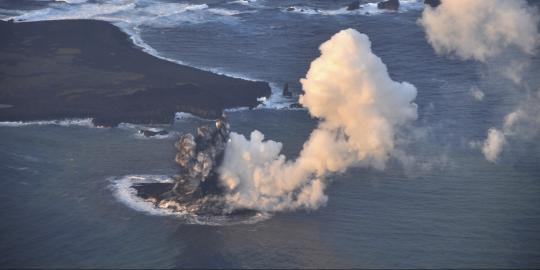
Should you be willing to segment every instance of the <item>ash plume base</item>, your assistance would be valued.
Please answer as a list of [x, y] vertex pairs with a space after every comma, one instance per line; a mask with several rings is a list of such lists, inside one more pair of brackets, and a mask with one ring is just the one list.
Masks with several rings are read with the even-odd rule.
[[[173, 176], [165, 175], [155, 175], [133, 174], [108, 178], [110, 185], [109, 187], [112, 191], [115, 198], [121, 203], [134, 210], [150, 215], [176, 218], [188, 224], [193, 224], [215, 226], [221, 226], [243, 224], [251, 224], [266, 220], [270, 218], [271, 214], [263, 212], [251, 211], [239, 211], [231, 213], [218, 212], [214, 208], [212, 212], [204, 212], [200, 210], [204, 208], [208, 209], [208, 205], [209, 199], [195, 199], [192, 197], [188, 200], [181, 202], [175, 201], [168, 205], [164, 203], [160, 206], [155, 200], [149, 197], [141, 197], [137, 189], [146, 185], [161, 186], [164, 188], [170, 187], [174, 182]], [[213, 197], [213, 203], [225, 203], [218, 197]]]

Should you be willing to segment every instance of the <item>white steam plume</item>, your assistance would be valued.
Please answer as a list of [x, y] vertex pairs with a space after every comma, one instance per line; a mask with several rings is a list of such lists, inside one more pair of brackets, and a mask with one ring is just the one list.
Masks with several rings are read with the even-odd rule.
[[487, 138], [484, 143], [482, 148], [482, 152], [488, 161], [496, 162], [500, 153], [502, 152], [504, 146], [507, 142], [507, 137], [516, 137], [526, 139], [531, 139], [538, 135], [540, 131], [540, 90], [535, 94], [531, 95], [519, 108], [507, 115], [504, 119], [502, 131], [495, 128], [489, 128]]
[[[458, 0], [443, 0], [437, 8], [426, 7], [419, 22], [425, 29], [428, 41], [438, 54], [454, 55], [464, 60], [476, 60], [482, 62], [487, 62], [499, 56], [509, 48], [517, 49], [527, 55], [535, 54], [540, 41], [540, 35], [538, 31], [539, 16], [536, 8], [528, 5], [525, 0], [498, 0], [480, 1]], [[523, 132], [532, 133], [537, 133], [540, 126], [535, 118], [538, 114], [540, 103], [534, 95], [529, 95], [517, 110], [507, 115], [502, 129], [490, 128], [487, 133], [487, 137], [482, 146], [482, 152], [488, 161], [495, 162], [507, 141], [507, 136], [516, 136], [525, 137]], [[522, 75], [528, 67], [528, 62], [517, 57], [502, 67], [502, 74], [517, 85], [522, 84]], [[484, 96], [483, 92], [475, 90], [470, 93], [478, 100], [482, 100]]]
[[437, 8], [426, 7], [419, 22], [425, 28], [428, 41], [438, 54], [453, 54], [465, 60], [473, 59], [484, 62], [489, 58], [497, 55], [510, 46], [514, 46], [528, 54], [533, 54], [539, 42], [537, 27], [539, 20], [536, 9], [530, 6], [523, 0], [492, 0], [482, 1], [460, 0], [444, 0]]
[[321, 56], [313, 61], [305, 79], [300, 80], [305, 93], [300, 99], [300, 103], [307, 108], [312, 116], [320, 119], [320, 123], [305, 142], [298, 158], [293, 161], [280, 154], [282, 144], [269, 140], [264, 142], [264, 135], [258, 131], [253, 131], [249, 140], [240, 134], [232, 133], [225, 151], [224, 163], [220, 169], [221, 181], [227, 192], [226, 199], [231, 208], [248, 208], [266, 211], [279, 211], [300, 208], [314, 209], [325, 203], [327, 199], [324, 193], [325, 184], [324, 177], [330, 173], [344, 172], [349, 166], [370, 166], [382, 170], [395, 148], [396, 129], [417, 118], [417, 106], [413, 102], [416, 96], [416, 88], [409, 83], [392, 81], [383, 62], [371, 50], [371, 42], [367, 36], [352, 29], [348, 29], [339, 32], [320, 46]]
[[506, 142], [505, 134], [499, 130], [495, 128], [490, 128], [488, 131], [488, 135], [482, 147], [482, 152], [487, 160], [493, 162], [497, 160], [499, 155], [502, 150], [503, 146]]

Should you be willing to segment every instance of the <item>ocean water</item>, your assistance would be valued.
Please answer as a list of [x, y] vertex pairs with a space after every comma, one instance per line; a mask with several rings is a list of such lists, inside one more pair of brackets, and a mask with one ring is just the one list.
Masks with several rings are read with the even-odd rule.
[[[506, 58], [518, 57], [517, 52], [509, 52], [494, 63], [484, 64], [438, 56], [426, 41], [424, 32], [417, 22], [423, 7], [418, 1], [403, 1], [401, 12], [379, 12], [368, 2], [360, 11], [346, 12], [343, 8], [349, 1], [218, 1], [67, 1], [0, 0], [0, 17], [20, 21], [84, 18], [110, 21], [128, 33], [140, 48], [159, 57], [232, 76], [269, 81], [278, 93], [287, 81], [295, 94], [300, 93], [299, 79], [305, 75], [311, 61], [319, 55], [318, 46], [341, 29], [353, 28], [370, 36], [373, 50], [385, 63], [393, 80], [410, 82], [417, 87], [418, 120], [414, 124], [414, 131], [403, 131], [410, 142], [401, 147], [417, 161], [407, 167], [392, 159], [384, 170], [356, 168], [329, 178], [327, 205], [317, 210], [269, 214], [248, 222], [231, 223], [155, 213], [126, 198], [119, 181], [125, 175], [172, 175], [176, 173], [174, 141], [179, 133], [190, 131], [209, 121], [182, 114], [172, 126], [159, 126], [173, 132], [170, 136], [148, 139], [136, 135], [137, 127], [127, 123], [117, 128], [93, 128], [87, 120], [20, 123], [0, 123], [0, 172], [3, 189], [0, 195], [0, 267], [77, 267], [140, 268], [197, 267], [425, 268], [540, 268], [540, 147], [538, 136], [525, 139], [510, 139], [497, 163], [488, 162], [473, 143], [484, 140], [488, 127], [501, 125], [503, 117], [517, 106], [525, 93], [510, 81], [499, 76]], [[232, 110], [228, 112], [232, 130], [246, 135], [256, 128], [264, 133], [266, 138], [282, 142], [287, 158], [295, 158], [317, 121], [304, 110], [279, 109], [292, 101], [276, 95], [258, 110]], [[523, 78], [532, 86], [539, 86], [540, 58], [533, 56]], [[470, 94], [475, 87], [487, 94], [481, 103]], [[286, 11], [293, 4], [295, 11]]]

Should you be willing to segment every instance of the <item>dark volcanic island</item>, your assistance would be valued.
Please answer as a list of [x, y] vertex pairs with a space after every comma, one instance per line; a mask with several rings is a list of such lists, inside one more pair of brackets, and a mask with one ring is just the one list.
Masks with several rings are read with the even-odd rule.
[[226, 144], [229, 138], [229, 125], [224, 116], [216, 120], [215, 125], [200, 126], [195, 136], [189, 133], [181, 135], [175, 145], [178, 151], [175, 160], [180, 168], [179, 173], [173, 177], [173, 183], [140, 183], [133, 186], [138, 196], [151, 203], [157, 208], [167, 209], [172, 211], [200, 216], [209, 216], [250, 217], [258, 213], [248, 209], [228, 209], [223, 199], [223, 191], [219, 181], [218, 169], [222, 162]]
[[135, 46], [127, 35], [114, 26], [106, 22], [87, 20], [65, 20], [61, 21], [27, 22], [19, 23], [0, 21], [0, 121], [16, 121], [47, 120], [71, 118], [93, 118], [96, 125], [107, 126], [115, 126], [122, 122], [145, 124], [167, 124], [172, 122], [175, 112], [187, 112], [206, 118], [219, 118], [225, 108], [240, 107], [253, 107], [258, 105], [257, 98], [270, 95], [270, 86], [265, 82], [256, 82], [233, 78], [166, 61], [148, 54]]

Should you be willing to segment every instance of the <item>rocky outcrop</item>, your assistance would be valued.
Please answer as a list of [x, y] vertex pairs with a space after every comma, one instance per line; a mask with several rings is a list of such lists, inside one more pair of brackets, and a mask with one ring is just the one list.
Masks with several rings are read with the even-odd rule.
[[347, 10], [350, 11], [356, 10], [359, 9], [360, 5], [360, 1], [358, 0], [352, 2], [347, 6]]
[[434, 8], [438, 7], [441, 3], [441, 0], [424, 0], [424, 5], [428, 5]]
[[303, 108], [303, 106], [297, 102], [294, 103], [289, 105], [289, 108], [293, 108], [295, 109], [299, 108]]
[[400, 5], [399, 0], [385, 0], [387, 1], [379, 2], [377, 5], [378, 9], [382, 9], [389, 10], [397, 11], [398, 10]]
[[157, 130], [157, 131], [146, 129], [142, 129], [138, 131], [138, 132], [146, 137], [152, 137], [156, 136], [161, 135], [161, 136], [169, 134], [168, 131], [164, 130]]
[[286, 97], [292, 97], [292, 93], [289, 89], [289, 87], [288, 83], [285, 83], [282, 93], [283, 96]]

